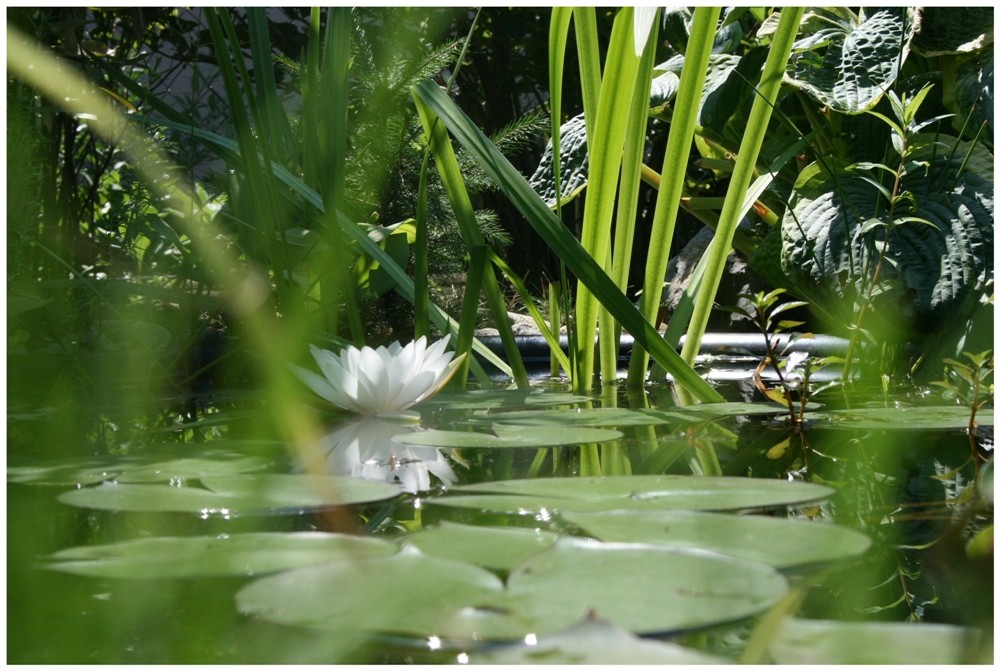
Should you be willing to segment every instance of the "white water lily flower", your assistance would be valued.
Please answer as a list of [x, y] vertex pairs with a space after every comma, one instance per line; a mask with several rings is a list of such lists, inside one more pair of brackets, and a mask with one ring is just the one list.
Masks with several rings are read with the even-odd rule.
[[394, 440], [395, 436], [418, 430], [417, 426], [374, 417], [365, 417], [343, 424], [326, 436], [317, 447], [322, 452], [314, 452], [310, 458], [325, 460], [321, 468], [331, 475], [343, 475], [393, 483], [398, 481], [406, 491], [413, 493], [430, 490], [431, 486], [430, 475], [434, 475], [446, 487], [450, 487], [457, 479], [442, 449], [431, 447], [405, 445]]
[[311, 345], [310, 350], [323, 375], [322, 377], [300, 367], [293, 366], [294, 371], [310, 389], [339, 408], [363, 415], [394, 416], [412, 416], [406, 409], [430, 397], [445, 385], [461, 364], [464, 356], [455, 357], [453, 352], [446, 352], [448, 337], [428, 346], [426, 337], [422, 337], [404, 346], [397, 342], [387, 347], [347, 347], [338, 355]]

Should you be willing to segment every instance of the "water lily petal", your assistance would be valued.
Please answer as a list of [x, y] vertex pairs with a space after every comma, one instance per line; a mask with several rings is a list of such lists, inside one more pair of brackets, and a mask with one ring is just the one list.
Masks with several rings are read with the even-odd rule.
[[444, 387], [461, 365], [466, 355], [464, 354], [450, 361], [436, 377], [435, 383], [427, 389], [413, 401], [412, 405], [422, 402], [430, 398]]
[[294, 373], [301, 380], [314, 392], [334, 405], [342, 409], [355, 412], [359, 411], [353, 400], [343, 393], [342, 388], [332, 385], [327, 380], [312, 372], [293, 364], [290, 364]]
[[338, 391], [343, 399], [348, 399], [347, 405], [330, 399], [335, 405], [354, 411], [358, 411], [357, 398], [357, 377], [344, 364], [343, 357], [339, 357], [331, 352], [314, 346], [309, 346], [314, 359], [331, 387]]
[[357, 398], [358, 404], [366, 414], [376, 414], [380, 411], [390, 409], [388, 405], [389, 395], [391, 391], [387, 372], [384, 361], [379, 352], [369, 347], [364, 347], [359, 350], [356, 358], [358, 385], [358, 393]]

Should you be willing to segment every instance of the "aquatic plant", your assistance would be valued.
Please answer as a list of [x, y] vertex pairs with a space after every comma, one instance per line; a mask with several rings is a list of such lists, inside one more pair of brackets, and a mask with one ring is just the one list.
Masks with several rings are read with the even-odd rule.
[[450, 380], [465, 358], [464, 354], [456, 357], [454, 352], [447, 352], [448, 336], [428, 346], [427, 337], [421, 337], [404, 346], [398, 342], [376, 348], [348, 346], [338, 354], [310, 345], [310, 350], [323, 375], [323, 377], [292, 363], [293, 372], [313, 391], [337, 407], [357, 414], [387, 417], [394, 416], [419, 416], [406, 412], [408, 408], [428, 398], [438, 391]]

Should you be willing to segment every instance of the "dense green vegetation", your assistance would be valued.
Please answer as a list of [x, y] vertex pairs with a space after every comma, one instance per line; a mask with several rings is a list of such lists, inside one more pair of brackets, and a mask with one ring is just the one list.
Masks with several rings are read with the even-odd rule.
[[[137, 570], [123, 555], [156, 556], [133, 536], [185, 537], [185, 525], [154, 514], [364, 506], [362, 530], [378, 535], [430, 533], [429, 521], [467, 497], [480, 512], [502, 515], [506, 503], [488, 487], [540, 475], [604, 477], [716, 475], [812, 481], [833, 504], [796, 499], [792, 518], [820, 515], [852, 527], [851, 551], [814, 560], [858, 559], [871, 536], [878, 551], [855, 586], [840, 572], [823, 573], [819, 592], [788, 584], [769, 555], [732, 581], [759, 589], [694, 622], [661, 622], [652, 610], [614, 623], [635, 634], [759, 617], [734, 654], [709, 636], [683, 638], [684, 646], [744, 661], [792, 661], [800, 650], [794, 638], [855, 635], [808, 629], [821, 619], [881, 618], [985, 627], [993, 612], [972, 596], [980, 583], [959, 581], [964, 601], [936, 608], [932, 574], [957, 580], [948, 562], [978, 570], [992, 553], [993, 193], [993, 8], [335, 8], [329, 9], [9, 8], [8, 14], [7, 153], [8, 478], [14, 490], [15, 577], [27, 580], [7, 603], [30, 614], [16, 632], [41, 630], [49, 607], [28, 608], [40, 579], [29, 563], [53, 555], [94, 579]], [[452, 485], [453, 465], [471, 481], [432, 505], [421, 529], [420, 499], [346, 480], [302, 500], [302, 475], [286, 473], [329, 434], [329, 407], [309, 395], [310, 346], [334, 351], [415, 340], [449, 337], [457, 371], [423, 432], [345, 423], [337, 429], [355, 448], [367, 431], [407, 450], [366, 464], [380, 474], [425, 461], [437, 484]], [[352, 571], [307, 568], [315, 552], [370, 552], [381, 570], [455, 578], [455, 591], [481, 598], [495, 638], [524, 636], [501, 611], [570, 632], [574, 612], [517, 600], [517, 589], [565, 591], [565, 585], [532, 576], [579, 570], [611, 612], [619, 606], [570, 542], [544, 567], [519, 556], [488, 570], [514, 576], [504, 589], [476, 556], [454, 577], [439, 555], [383, 559], [400, 548], [309, 538], [276, 576], [239, 592], [240, 612], [299, 627], [326, 606], [316, 601], [280, 620], [285, 590], [357, 580]], [[750, 392], [768, 420], [749, 404], [732, 407], [697, 357], [710, 322], [725, 312], [766, 343]], [[573, 421], [498, 397], [482, 401], [461, 391], [492, 386], [488, 368], [526, 394], [533, 388], [508, 316], [527, 313], [551, 349], [553, 374], [573, 392], [548, 402], [573, 409]], [[923, 497], [899, 484], [908, 477], [943, 500], [950, 523], [915, 533], [889, 509]], [[608, 540], [620, 501], [572, 511], [565, 493], [559, 532]], [[667, 267], [704, 228], [713, 232], [705, 252], [693, 258], [684, 293], [663, 324]], [[905, 454], [887, 408], [916, 408], [912, 425], [955, 434]], [[824, 358], [788, 352], [814, 332], [843, 337], [845, 350]], [[739, 295], [721, 288], [733, 252], [750, 267], [755, 285]], [[352, 659], [353, 642], [310, 642], [303, 659]], [[375, 617], [361, 629], [436, 637], [418, 626]], [[270, 566], [271, 531], [304, 531], [255, 522], [242, 530], [262, 533], [259, 560]], [[837, 608], [814, 601], [851, 590], [876, 594]], [[532, 489], [517, 504], [542, 516], [553, 502]], [[351, 513], [330, 513], [321, 530], [358, 529]], [[122, 525], [69, 507], [139, 515]], [[856, 460], [838, 440], [852, 430], [850, 443], [877, 446]], [[432, 596], [403, 590], [387, 613]], [[619, 340], [631, 337], [627, 376], [619, 378]], [[37, 530], [28, 504], [53, 513], [50, 527]], [[237, 588], [222, 581], [208, 589], [229, 604]], [[853, 489], [848, 484], [862, 461], [872, 480]], [[214, 646], [191, 633], [190, 660]], [[476, 332], [497, 328], [499, 345], [489, 349]], [[281, 456], [256, 454], [256, 444], [279, 444]], [[792, 505], [780, 498], [725, 509]], [[170, 556], [198, 556], [183, 539]], [[993, 652], [991, 640], [970, 653], [976, 661]], [[462, 639], [467, 622], [442, 627]], [[46, 661], [21, 647], [18, 661]], [[85, 601], [88, 588], [60, 582]], [[240, 456], [211, 452], [232, 443]], [[82, 633], [65, 654], [86, 648]], [[627, 557], [642, 571], [649, 556]]]

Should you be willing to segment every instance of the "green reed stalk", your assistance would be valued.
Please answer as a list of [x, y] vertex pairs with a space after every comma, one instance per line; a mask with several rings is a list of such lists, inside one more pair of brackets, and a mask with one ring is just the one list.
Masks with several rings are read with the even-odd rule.
[[[467, 191], [461, 170], [445, 128], [419, 98], [414, 97], [418, 113], [424, 126], [428, 144], [466, 245], [470, 249], [487, 246], [475, 219], [472, 203]], [[505, 303], [494, 272], [491, 267], [483, 276], [482, 289], [497, 328], [516, 383], [519, 388], [527, 388], [530, 384], [510, 323]], [[473, 291], [478, 297], [479, 287], [467, 286], [466, 291]]]
[[778, 27], [773, 37], [769, 52], [757, 90], [758, 94], [753, 103], [715, 235], [706, 253], [710, 257], [704, 281], [698, 293], [682, 353], [683, 359], [690, 364], [697, 356], [722, 275], [746, 196], [752, 180], [757, 159], [780, 88], [785, 69], [804, 11], [800, 6], [782, 9]]
[[[693, 15], [689, 41], [682, 70], [661, 171], [662, 177], [656, 199], [649, 251], [646, 263], [640, 310], [646, 320], [655, 323], [660, 304], [678, 210], [685, 185], [686, 167], [688, 163], [712, 46], [721, 10], [717, 7], [697, 7]], [[637, 346], [633, 350], [629, 368], [628, 381], [631, 386], [639, 386], [645, 379], [650, 357], [645, 349]]]
[[443, 121], [447, 128], [526, 218], [528, 222], [575, 275], [648, 352], [669, 371], [679, 385], [690, 390], [692, 395], [705, 402], [721, 402], [724, 398], [704, 380], [667, 345], [654, 328], [637, 310], [600, 265], [582, 246], [522, 176], [490, 141], [433, 81], [425, 81], [412, 88], [414, 97], [423, 102], [427, 110]]
[[[651, 87], [658, 32], [658, 9], [653, 9], [648, 21], [641, 24], [648, 30], [645, 34], [635, 34], [635, 48], [641, 53], [629, 111], [618, 193], [614, 243], [612, 255], [612, 277], [620, 290], [625, 292], [628, 283], [643, 162], [645, 152], [649, 102], [647, 92]], [[605, 384], [616, 380], [621, 329], [607, 310], [602, 308], [599, 315], [599, 329], [602, 336], [599, 343], [601, 379]], [[648, 13], [649, 8], [636, 8], [636, 22], [638, 26], [640, 13]]]
[[[628, 125], [629, 111], [640, 59], [635, 55], [633, 28], [633, 8], [623, 8], [616, 16], [606, 59], [596, 117], [588, 143], [588, 183], [581, 235], [581, 244], [603, 269], [609, 269], [611, 264], [611, 230], [625, 137]], [[593, 385], [595, 344], [600, 303], [583, 282], [578, 282], [575, 312], [578, 335], [576, 365], [573, 381], [574, 388], [580, 392], [589, 390]], [[613, 360], [607, 381], [614, 381], [616, 364]]]
[[[343, 203], [346, 165], [349, 88], [350, 39], [351, 21], [349, 8], [333, 8], [329, 10], [325, 35], [321, 32], [320, 10], [316, 7], [310, 14], [310, 28], [302, 87], [302, 168], [304, 181], [323, 195], [324, 205], [329, 211]], [[353, 343], [359, 347], [365, 342], [355, 283], [349, 273], [350, 260], [346, 240], [337, 226], [327, 226], [327, 249], [310, 257], [309, 262], [320, 284], [320, 307], [328, 331], [338, 333], [342, 299], [346, 311]]]
[[[573, 9], [565, 7], [555, 7], [552, 11], [548, 46], [549, 64], [549, 71], [551, 142], [553, 149], [553, 173], [556, 198], [555, 212], [558, 219], [562, 221], [561, 157], [562, 93], [562, 84], [566, 47], [570, 22], [573, 16]], [[576, 339], [574, 325], [567, 306], [566, 328], [569, 357], [569, 366], [565, 371], [567, 376], [572, 378], [572, 372], [575, 368]], [[561, 346], [557, 341], [555, 349], [551, 349], [550, 369], [554, 377], [557, 373], [555, 356], [557, 351], [561, 354]], [[567, 287], [565, 265], [560, 258], [559, 263], [560, 274], [559, 287]], [[568, 304], [569, 297], [560, 292], [559, 297]], [[558, 331], [558, 321], [550, 320], [552, 327]]]

